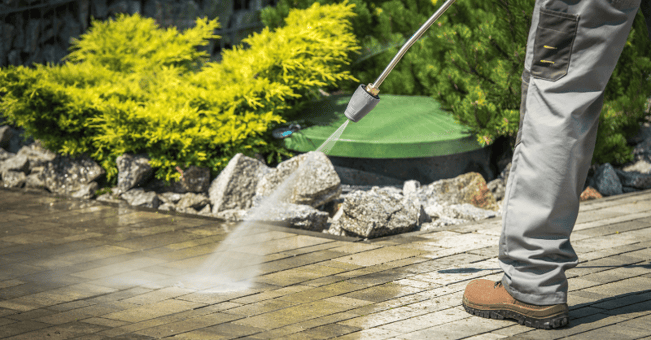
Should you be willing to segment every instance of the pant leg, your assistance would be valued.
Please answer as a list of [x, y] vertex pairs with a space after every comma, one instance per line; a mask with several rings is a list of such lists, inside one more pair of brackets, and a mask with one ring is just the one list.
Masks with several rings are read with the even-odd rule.
[[566, 303], [568, 286], [565, 270], [577, 266], [578, 258], [569, 241], [578, 213], [580, 197], [594, 151], [599, 116], [603, 102], [603, 92], [620, 55], [640, 4], [640, 0], [537, 0], [528, 42], [522, 90], [521, 121], [505, 196], [502, 234], [500, 240], [499, 263], [504, 272], [502, 282], [509, 293], [520, 301], [540, 305]]

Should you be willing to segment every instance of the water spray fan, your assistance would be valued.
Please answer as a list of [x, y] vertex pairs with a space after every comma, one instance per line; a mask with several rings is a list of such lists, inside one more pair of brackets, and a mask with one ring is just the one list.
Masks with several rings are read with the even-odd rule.
[[457, 0], [448, 0], [427, 20], [411, 38], [407, 41], [378, 78], [375, 83], [366, 85], [362, 84], [357, 88], [348, 104], [344, 114], [350, 120], [354, 122], [358, 122], [372, 110], [380, 102], [379, 91], [379, 87], [381, 84], [408, 50], [447, 9]]

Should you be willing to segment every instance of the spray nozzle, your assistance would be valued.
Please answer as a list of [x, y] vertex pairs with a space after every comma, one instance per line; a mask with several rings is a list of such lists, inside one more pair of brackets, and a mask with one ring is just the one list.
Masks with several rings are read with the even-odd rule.
[[354, 93], [344, 113], [347, 118], [352, 121], [357, 122], [370, 112], [379, 102], [380, 98], [378, 95], [379, 89], [369, 85], [365, 86], [361, 84]]

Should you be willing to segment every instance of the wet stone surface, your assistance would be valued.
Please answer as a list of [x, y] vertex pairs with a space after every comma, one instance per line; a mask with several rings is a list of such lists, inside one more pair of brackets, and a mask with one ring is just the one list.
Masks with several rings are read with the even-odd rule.
[[[570, 291], [570, 326], [554, 331], [533, 330], [507, 320], [488, 320], [469, 315], [461, 308], [461, 297], [467, 283], [474, 278], [501, 279], [497, 258], [501, 219], [492, 219], [365, 241], [255, 222], [231, 223], [207, 217], [129, 206], [126, 202], [110, 203], [69, 198], [14, 189], [0, 189], [0, 339], [150, 339], [161, 338], [190, 339], [349, 339], [500, 338], [614, 337], [644, 338], [651, 334], [651, 190], [583, 202], [571, 241], [582, 263], [568, 272]], [[169, 193], [161, 203], [178, 202], [187, 196]]]

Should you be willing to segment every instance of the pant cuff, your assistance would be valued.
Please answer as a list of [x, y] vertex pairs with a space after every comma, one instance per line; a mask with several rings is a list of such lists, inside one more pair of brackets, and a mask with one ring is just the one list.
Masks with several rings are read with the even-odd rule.
[[567, 303], [567, 293], [558, 292], [551, 294], [539, 295], [519, 292], [508, 284], [506, 276], [503, 276], [502, 283], [505, 288], [510, 295], [517, 300], [522, 302], [534, 305], [542, 306], [547, 305], [553, 305]]

